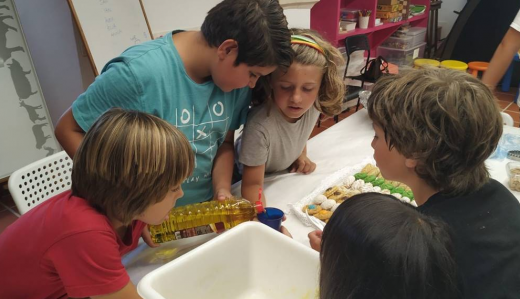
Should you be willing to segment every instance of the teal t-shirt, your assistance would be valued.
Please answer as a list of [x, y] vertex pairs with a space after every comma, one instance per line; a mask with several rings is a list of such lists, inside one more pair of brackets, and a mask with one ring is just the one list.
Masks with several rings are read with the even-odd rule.
[[79, 96], [72, 106], [73, 117], [85, 132], [101, 114], [113, 107], [143, 111], [157, 116], [174, 125], [186, 135], [195, 154], [195, 169], [193, 175], [183, 183], [184, 197], [178, 200], [177, 205], [206, 201], [213, 196], [211, 171], [214, 159], [218, 148], [223, 142], [228, 131], [237, 129], [245, 122], [250, 102], [251, 93], [248, 87], [225, 93], [211, 81], [200, 84], [193, 81], [188, 75], [172, 40], [172, 32], [161, 38], [131, 47], [124, 52], [120, 56], [109, 61], [100, 74], [84, 93]]

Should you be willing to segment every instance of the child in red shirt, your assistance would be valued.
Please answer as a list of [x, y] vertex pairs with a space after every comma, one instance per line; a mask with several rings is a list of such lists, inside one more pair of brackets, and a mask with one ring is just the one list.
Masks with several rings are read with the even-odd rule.
[[164, 221], [177, 199], [183, 195], [180, 185], [192, 172], [194, 165], [193, 153], [185, 136], [172, 126], [159, 118], [140, 112], [111, 109], [100, 117], [87, 133], [74, 159], [72, 175], [72, 189], [48, 200], [25, 214], [0, 235], [0, 268], [5, 275], [0, 280], [0, 298], [60, 298], [65, 297], [140, 298], [130, 280], [121, 261], [121, 256], [136, 247], [142, 231], [147, 229], [146, 224], [156, 225]]

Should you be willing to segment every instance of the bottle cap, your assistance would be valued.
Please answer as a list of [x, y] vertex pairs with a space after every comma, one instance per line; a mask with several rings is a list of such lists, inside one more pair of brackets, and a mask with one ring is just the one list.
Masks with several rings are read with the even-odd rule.
[[263, 206], [262, 202], [259, 200], [258, 199], [255, 203], [255, 207], [257, 211], [258, 214], [263, 213], [265, 212], [265, 208]]
[[263, 190], [260, 186], [258, 193], [258, 199], [255, 203], [255, 207], [257, 211], [257, 214], [260, 214], [265, 212], [265, 210], [262, 203], [261, 198], [262, 200], [262, 192]]

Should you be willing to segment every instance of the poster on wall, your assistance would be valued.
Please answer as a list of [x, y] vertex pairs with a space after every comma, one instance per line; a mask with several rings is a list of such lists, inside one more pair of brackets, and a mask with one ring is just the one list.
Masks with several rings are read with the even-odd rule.
[[12, 0], [0, 0], [0, 179], [7, 177], [14, 171], [35, 161], [60, 151], [60, 146], [55, 138], [53, 126], [46, 106], [25, 39], [14, 4]]

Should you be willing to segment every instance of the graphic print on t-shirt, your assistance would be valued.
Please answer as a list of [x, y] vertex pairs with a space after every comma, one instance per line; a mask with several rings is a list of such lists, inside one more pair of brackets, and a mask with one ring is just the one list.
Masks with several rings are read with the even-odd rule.
[[[202, 179], [211, 177], [212, 163], [219, 147], [225, 139], [226, 133], [229, 127], [229, 117], [226, 113], [224, 105], [220, 100], [215, 103], [208, 103], [206, 109], [202, 115], [197, 115], [194, 106], [189, 109], [184, 108], [180, 109], [176, 108], [176, 119], [175, 126], [185, 134], [189, 141], [195, 154], [195, 169], [193, 175], [187, 178], [184, 182], [186, 184], [194, 182], [198, 182]], [[209, 163], [209, 167], [205, 167]]]

